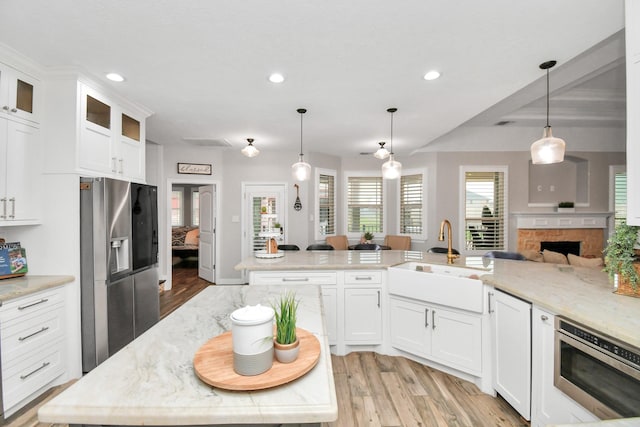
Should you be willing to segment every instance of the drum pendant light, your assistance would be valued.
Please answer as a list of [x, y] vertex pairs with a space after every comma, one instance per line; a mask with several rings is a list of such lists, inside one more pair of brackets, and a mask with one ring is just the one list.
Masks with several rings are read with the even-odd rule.
[[299, 161], [292, 165], [292, 175], [295, 180], [301, 181], [305, 181], [309, 179], [311, 174], [311, 167], [309, 163], [304, 162], [303, 155], [303, 116], [307, 110], [302, 108], [296, 110], [300, 115], [300, 148]]
[[402, 167], [401, 162], [395, 161], [394, 157], [393, 146], [393, 115], [397, 110], [397, 108], [388, 108], [387, 110], [391, 115], [391, 121], [390, 144], [390, 149], [389, 160], [382, 165], [382, 177], [385, 179], [396, 179], [400, 177], [402, 171]]
[[260, 152], [253, 144], [254, 139], [250, 138], [247, 139], [248, 145], [241, 150], [241, 153], [247, 157], [251, 158], [257, 156]]
[[540, 64], [539, 68], [547, 71], [547, 103], [546, 108], [547, 112], [546, 121], [546, 125], [544, 129], [542, 138], [534, 142], [531, 146], [531, 156], [533, 164], [549, 164], [562, 162], [564, 160], [565, 146], [565, 141], [559, 138], [553, 137], [550, 124], [549, 126], [549, 69], [556, 65], [556, 61], [551, 60]]

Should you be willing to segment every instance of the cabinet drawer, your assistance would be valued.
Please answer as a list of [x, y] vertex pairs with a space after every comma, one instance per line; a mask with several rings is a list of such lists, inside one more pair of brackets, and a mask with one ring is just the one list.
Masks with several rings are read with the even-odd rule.
[[63, 302], [62, 288], [57, 288], [33, 294], [4, 303], [0, 309], [0, 324], [3, 325], [5, 323], [24, 316], [30, 316], [38, 312], [42, 312], [48, 310], [52, 307]]
[[346, 271], [344, 274], [344, 280], [345, 284], [378, 284], [382, 283], [382, 271]]
[[333, 284], [337, 284], [337, 274], [334, 272], [311, 272], [301, 271], [299, 272], [286, 272], [268, 273], [264, 272], [254, 273], [251, 284], [273, 285], [276, 284], [315, 284], [320, 285]]
[[3, 365], [8, 365], [14, 358], [21, 358], [32, 353], [37, 352], [48, 342], [59, 339], [63, 336], [63, 326], [64, 312], [62, 304], [59, 304], [54, 308], [30, 317], [24, 316], [23, 318], [2, 324], [1, 335], [1, 358]]
[[27, 357], [22, 358], [18, 363], [2, 368], [3, 400], [5, 409], [9, 409], [22, 400], [64, 373], [64, 349], [63, 342], [60, 341], [41, 349], [37, 352], [33, 352]]

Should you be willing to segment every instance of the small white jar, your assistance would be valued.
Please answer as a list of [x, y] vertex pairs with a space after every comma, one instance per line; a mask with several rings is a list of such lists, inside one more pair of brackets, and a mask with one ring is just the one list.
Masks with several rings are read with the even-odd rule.
[[259, 305], [253, 306], [248, 306], [235, 310], [230, 316], [232, 323], [232, 338], [234, 362], [234, 371], [240, 375], [258, 375], [270, 369], [273, 363], [273, 326], [274, 312], [273, 308]]

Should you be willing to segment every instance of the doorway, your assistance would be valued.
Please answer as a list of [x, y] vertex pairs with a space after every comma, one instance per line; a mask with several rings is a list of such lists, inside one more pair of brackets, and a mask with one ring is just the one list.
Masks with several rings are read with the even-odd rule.
[[195, 279], [201, 278], [215, 284], [216, 277], [217, 251], [217, 237], [215, 229], [219, 203], [219, 196], [217, 190], [217, 183], [203, 178], [195, 178], [190, 178], [167, 180], [166, 216], [166, 233], [169, 243], [166, 250], [167, 270], [167, 281], [163, 289], [168, 290], [172, 287], [173, 273], [179, 269], [181, 278], [186, 274]]

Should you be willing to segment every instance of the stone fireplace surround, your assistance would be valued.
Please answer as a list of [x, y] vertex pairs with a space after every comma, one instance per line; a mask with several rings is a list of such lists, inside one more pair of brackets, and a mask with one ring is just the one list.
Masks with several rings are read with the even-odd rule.
[[587, 257], [602, 257], [605, 240], [605, 233], [610, 212], [603, 213], [572, 213], [568, 214], [552, 213], [545, 214], [525, 213], [513, 214], [516, 218], [517, 232], [517, 251], [530, 250], [540, 251], [540, 242], [546, 242], [581, 241], [580, 250], [580, 256]]

